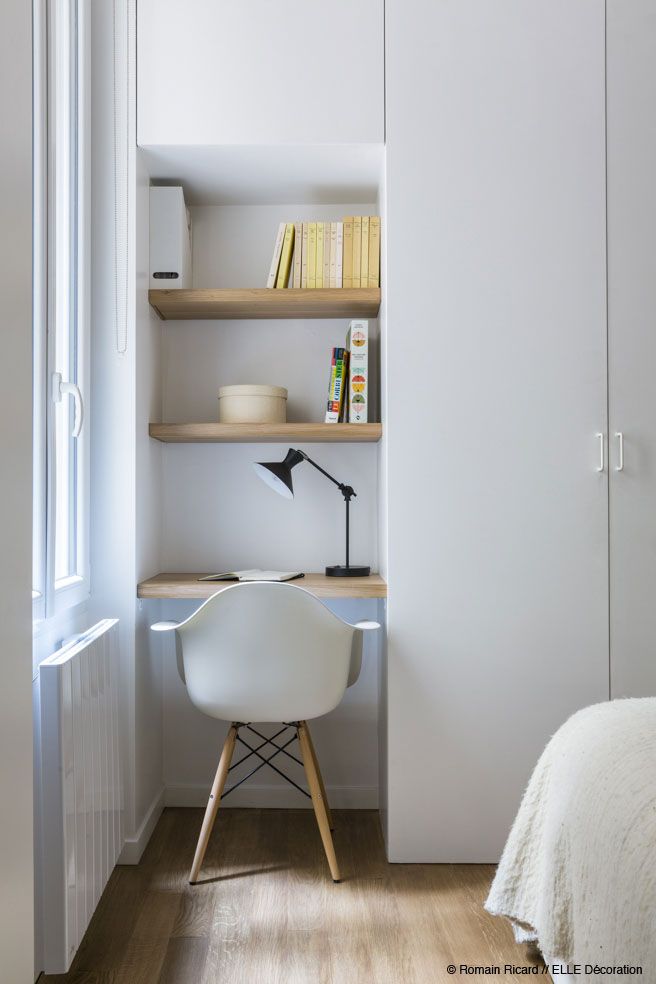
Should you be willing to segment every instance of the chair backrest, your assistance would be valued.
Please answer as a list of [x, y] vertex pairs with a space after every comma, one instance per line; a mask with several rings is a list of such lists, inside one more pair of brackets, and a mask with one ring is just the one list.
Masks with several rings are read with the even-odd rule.
[[201, 711], [223, 720], [250, 721], [286, 721], [308, 719], [330, 712], [341, 701], [349, 679], [349, 669], [355, 633], [362, 634], [332, 613], [308, 591], [291, 584], [255, 582], [234, 585], [215, 594], [178, 628], [187, 688], [191, 700]]

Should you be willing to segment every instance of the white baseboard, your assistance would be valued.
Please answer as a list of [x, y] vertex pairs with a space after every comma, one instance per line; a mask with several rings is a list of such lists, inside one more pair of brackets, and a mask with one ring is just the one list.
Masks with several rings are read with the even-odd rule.
[[121, 865], [134, 865], [138, 864], [159, 819], [165, 804], [166, 791], [163, 786], [153, 799], [139, 828], [134, 836], [126, 838], [117, 863]]
[[[236, 789], [225, 802], [225, 807], [270, 808], [286, 809], [291, 808], [311, 808], [311, 801], [290, 787], [281, 785], [248, 785]], [[333, 786], [326, 789], [327, 798], [331, 807], [337, 809], [378, 809], [378, 788], [374, 786]], [[166, 786], [164, 802], [166, 806], [179, 807], [206, 807], [210, 790], [208, 785], [172, 784]]]

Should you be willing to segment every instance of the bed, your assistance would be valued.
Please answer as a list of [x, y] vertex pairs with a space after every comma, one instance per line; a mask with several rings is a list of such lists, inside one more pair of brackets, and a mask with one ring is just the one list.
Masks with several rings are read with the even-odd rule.
[[534, 770], [511, 831], [485, 906], [490, 913], [510, 918], [517, 941], [537, 942], [548, 963], [558, 965], [553, 974], [555, 981], [587, 980], [656, 982], [656, 698], [619, 700], [586, 708], [569, 719], [551, 739]]

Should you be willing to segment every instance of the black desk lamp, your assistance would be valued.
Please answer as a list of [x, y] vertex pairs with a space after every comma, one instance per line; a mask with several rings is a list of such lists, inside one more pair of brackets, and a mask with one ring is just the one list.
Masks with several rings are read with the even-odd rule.
[[256, 472], [263, 481], [282, 496], [289, 499], [293, 498], [292, 468], [303, 461], [307, 461], [316, 469], [338, 487], [344, 498], [346, 510], [346, 561], [344, 566], [338, 565], [327, 567], [325, 571], [326, 576], [341, 577], [357, 577], [370, 575], [370, 566], [355, 566], [350, 564], [349, 545], [350, 532], [349, 523], [349, 507], [350, 501], [356, 494], [352, 487], [339, 482], [328, 473], [302, 451], [290, 448], [283, 462], [259, 463], [254, 463], [254, 468]]

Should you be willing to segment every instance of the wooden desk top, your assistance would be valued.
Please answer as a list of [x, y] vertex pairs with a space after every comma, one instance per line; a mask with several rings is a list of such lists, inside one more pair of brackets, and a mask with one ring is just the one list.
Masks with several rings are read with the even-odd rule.
[[[138, 584], [137, 594], [139, 598], [162, 599], [205, 599], [238, 582], [204, 582], [197, 579], [204, 575], [197, 573], [160, 573]], [[373, 574], [368, 577], [348, 578], [330, 577], [317, 573], [306, 573], [304, 578], [290, 582], [306, 589], [319, 598], [384, 598], [388, 595], [386, 582], [377, 574]]]

